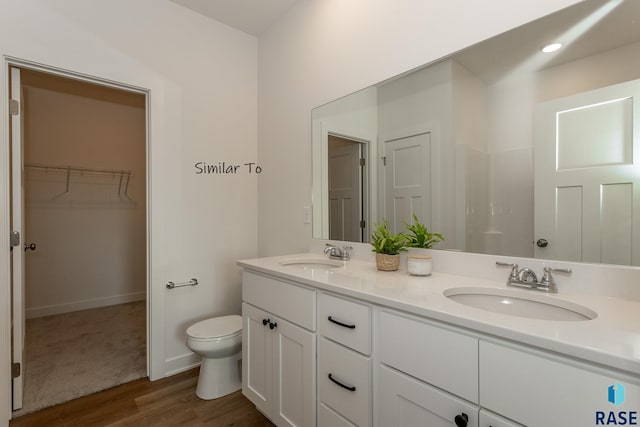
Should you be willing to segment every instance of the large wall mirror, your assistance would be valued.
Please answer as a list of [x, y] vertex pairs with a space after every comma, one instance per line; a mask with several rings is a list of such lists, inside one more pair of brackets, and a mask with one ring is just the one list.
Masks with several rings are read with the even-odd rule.
[[[368, 242], [373, 224], [386, 220], [399, 232], [414, 214], [432, 231], [443, 233], [446, 240], [436, 248], [491, 254], [624, 265], [640, 265], [640, 0], [588, 0], [473, 46], [451, 56], [312, 110], [313, 191], [313, 238]], [[554, 41], [562, 44], [559, 50], [545, 54], [540, 50]]]

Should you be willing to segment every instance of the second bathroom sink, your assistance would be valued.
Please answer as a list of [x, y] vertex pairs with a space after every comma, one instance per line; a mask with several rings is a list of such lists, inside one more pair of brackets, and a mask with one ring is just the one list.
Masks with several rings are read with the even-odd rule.
[[462, 304], [487, 311], [521, 317], [545, 320], [564, 321], [588, 321], [597, 317], [597, 313], [586, 307], [561, 299], [542, 294], [532, 293], [517, 290], [473, 287], [457, 287], [445, 290], [443, 294], [450, 299]]

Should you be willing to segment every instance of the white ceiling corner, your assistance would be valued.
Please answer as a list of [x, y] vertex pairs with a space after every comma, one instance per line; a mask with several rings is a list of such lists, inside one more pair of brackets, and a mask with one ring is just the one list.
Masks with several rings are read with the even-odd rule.
[[301, 0], [171, 0], [171, 1], [227, 25], [252, 35], [258, 36], [271, 26], [274, 22], [290, 9], [294, 4]]

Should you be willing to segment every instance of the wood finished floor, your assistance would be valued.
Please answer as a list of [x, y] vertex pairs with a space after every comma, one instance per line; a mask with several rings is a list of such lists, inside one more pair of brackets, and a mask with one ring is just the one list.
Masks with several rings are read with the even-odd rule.
[[164, 379], [152, 382], [145, 378], [26, 415], [11, 420], [10, 427], [38, 426], [54, 427], [59, 426], [137, 426], [155, 426], [270, 427], [274, 426], [269, 420], [256, 410], [254, 405], [239, 392], [218, 399], [207, 401], [199, 399], [195, 394], [198, 372], [198, 368]]

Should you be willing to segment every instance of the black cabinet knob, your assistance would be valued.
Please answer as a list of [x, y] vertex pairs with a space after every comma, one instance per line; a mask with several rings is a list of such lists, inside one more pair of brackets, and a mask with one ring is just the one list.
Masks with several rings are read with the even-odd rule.
[[454, 421], [457, 427], [466, 427], [468, 423], [468, 418], [467, 414], [463, 413], [461, 413], [454, 418]]
[[269, 326], [271, 330], [272, 330], [277, 327], [277, 323], [276, 322], [270, 323], [272, 322], [269, 322]]
[[541, 248], [547, 247], [548, 245], [548, 241], [546, 239], [542, 238], [537, 240], [536, 245]]
[[263, 318], [262, 323], [265, 327], [269, 322], [270, 324], [270, 319], [264, 319]]

